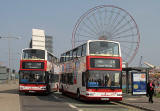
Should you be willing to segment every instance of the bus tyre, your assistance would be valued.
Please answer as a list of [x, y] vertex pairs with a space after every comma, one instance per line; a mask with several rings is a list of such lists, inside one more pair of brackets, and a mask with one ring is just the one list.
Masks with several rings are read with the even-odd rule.
[[76, 99], [79, 100], [80, 100], [80, 92], [78, 88], [77, 93], [77, 95]]

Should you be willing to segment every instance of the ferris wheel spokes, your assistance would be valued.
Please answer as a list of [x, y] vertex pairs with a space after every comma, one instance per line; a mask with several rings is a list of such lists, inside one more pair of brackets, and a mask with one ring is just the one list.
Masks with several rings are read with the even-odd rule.
[[137, 24], [136, 23], [132, 16], [126, 11], [123, 9], [115, 6], [109, 5], [102, 5], [93, 8], [89, 10], [80, 17], [77, 22], [74, 28], [72, 35], [72, 47], [78, 46], [79, 45], [88, 40], [99, 39], [113, 40], [114, 41], [120, 42], [120, 43], [122, 47], [122, 58], [126, 60], [127, 62], [131, 62], [135, 56], [139, 47], [140, 40], [140, 36]]

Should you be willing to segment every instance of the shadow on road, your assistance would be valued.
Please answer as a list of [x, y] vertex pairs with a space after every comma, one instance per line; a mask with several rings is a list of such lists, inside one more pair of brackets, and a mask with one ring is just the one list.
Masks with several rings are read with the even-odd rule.
[[50, 93], [49, 95], [38, 93], [31, 93], [20, 95], [22, 96], [26, 96], [24, 97], [30, 96], [34, 96], [38, 98], [39, 100], [47, 102], [56, 102], [60, 103], [58, 102], [62, 103], [77, 104], [77, 105], [79, 104], [83, 105], [81, 104], [86, 104], [94, 106], [95, 105], [103, 106], [106, 105], [104, 106], [113, 105], [117, 105], [111, 102], [101, 101], [86, 101], [78, 100], [72, 97], [60, 94], [61, 93], [54, 92], [56, 93]]
[[38, 98], [38, 99], [42, 101], [55, 102], [63, 102], [57, 99], [53, 96], [52, 97], [52, 93], [48, 94], [36, 93], [24, 93], [19, 95], [23, 96], [28, 97], [26, 96], [30, 97], [33, 96]]
[[115, 104], [111, 102], [101, 101], [90, 101], [78, 100], [75, 98], [70, 96], [59, 94], [61, 93], [53, 93], [53, 95], [59, 98], [61, 98], [59, 99], [67, 103], [79, 104], [83, 104], [94, 105], [115, 105]]
[[11, 90], [6, 90], [0, 91], [0, 93], [7, 93], [14, 94], [18, 94], [18, 92], [19, 94], [18, 89], [9, 89]]

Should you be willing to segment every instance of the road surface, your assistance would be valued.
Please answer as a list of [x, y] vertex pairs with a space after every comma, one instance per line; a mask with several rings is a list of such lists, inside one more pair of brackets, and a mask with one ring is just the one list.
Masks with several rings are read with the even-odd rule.
[[71, 98], [67, 96], [61, 95], [61, 93], [56, 92], [51, 94], [46, 96], [46, 95], [33, 94], [25, 95], [20, 95], [20, 101], [21, 111], [141, 111], [143, 110], [133, 108], [133, 107], [126, 106], [118, 103], [112, 102], [108, 103], [100, 102], [89, 102], [79, 101], [73, 98]]

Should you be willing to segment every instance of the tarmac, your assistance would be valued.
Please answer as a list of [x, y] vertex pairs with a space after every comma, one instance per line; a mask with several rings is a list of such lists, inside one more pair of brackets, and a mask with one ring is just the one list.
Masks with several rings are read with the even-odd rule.
[[[20, 111], [20, 104], [18, 90], [18, 82], [12, 81], [8, 83], [6, 83], [0, 84], [0, 111]], [[153, 98], [154, 102], [155, 103], [149, 103], [148, 101], [148, 97], [147, 97], [143, 95], [140, 96], [140, 95], [135, 96], [130, 94], [123, 94], [123, 100], [121, 102], [117, 102], [119, 103], [134, 107], [139, 108], [143, 110], [150, 111], [160, 111], [160, 98], [155, 98], [155, 97]]]

